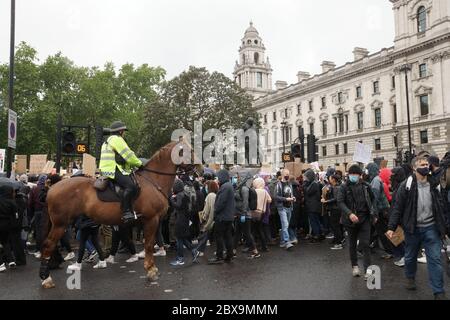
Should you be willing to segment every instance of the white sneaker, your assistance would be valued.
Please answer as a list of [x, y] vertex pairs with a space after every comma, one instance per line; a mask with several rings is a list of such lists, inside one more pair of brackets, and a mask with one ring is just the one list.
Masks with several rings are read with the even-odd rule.
[[6, 270], [6, 266], [4, 262], [1, 266], [0, 264], [0, 272], [5, 272]]
[[425, 264], [427, 263], [426, 256], [424, 255], [416, 260], [420, 263]]
[[352, 271], [353, 278], [354, 277], [359, 277], [360, 275], [360, 271], [358, 266], [353, 266]]
[[192, 240], [192, 244], [195, 245], [199, 244], [198, 243], [198, 240]]
[[166, 256], [166, 251], [164, 250], [158, 250], [157, 252], [152, 255], [154, 256]]
[[80, 263], [75, 262], [74, 264], [68, 266], [68, 270], [81, 270], [82, 268], [82, 264]]
[[156, 243], [154, 246], [155, 251], [156, 250], [160, 249], [159, 248], [159, 247]]
[[296, 239], [290, 242], [292, 245], [297, 245], [298, 244], [298, 240]]
[[145, 250], [143, 250], [137, 254], [139, 259], [144, 259], [145, 257]]
[[17, 264], [16, 266], [16, 262], [11, 262], [8, 264], [9, 268], [16, 268]]
[[64, 261], [66, 261], [71, 260], [75, 258], [75, 256], [74, 252], [69, 252], [64, 259]]
[[39, 252], [37, 252], [34, 254], [35, 258], [40, 259], [41, 257], [41, 253]]
[[92, 267], [95, 269], [102, 269], [107, 267], [107, 263], [104, 259], [104, 261], [100, 261], [95, 265]]
[[115, 263], [114, 256], [110, 256], [112, 255], [109, 256], [104, 260], [108, 263], [113, 264]]
[[131, 263], [136, 262], [140, 259], [139, 258], [137, 254], [136, 254], [132, 256], [127, 260], [126, 261], [127, 263]]
[[372, 275], [372, 271], [371, 270], [367, 270], [364, 276], [364, 280], [368, 281], [366, 280]]
[[204, 256], [204, 252], [199, 252], [199, 256], [201, 257]]
[[405, 260], [403, 256], [400, 260], [394, 262], [394, 266], [395, 265], [399, 267], [404, 267], [405, 265]]
[[291, 243], [289, 241], [286, 245], [285, 249], [288, 250], [293, 247], [295, 246]]
[[[211, 246], [211, 244], [209, 240], [207, 240], [207, 242], [206, 246]], [[449, 251], [450, 251], [450, 250], [449, 249]]]

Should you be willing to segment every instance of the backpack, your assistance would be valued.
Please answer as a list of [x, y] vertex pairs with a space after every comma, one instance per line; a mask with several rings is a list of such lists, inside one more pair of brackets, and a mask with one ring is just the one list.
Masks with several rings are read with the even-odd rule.
[[194, 187], [189, 185], [185, 185], [184, 188], [184, 192], [188, 199], [188, 213], [191, 214], [195, 213], [196, 209], [197, 199], [197, 195]]
[[249, 207], [249, 210], [256, 210], [257, 208], [257, 195], [256, 190], [252, 187], [250, 187], [249, 190], [249, 199], [248, 203]]

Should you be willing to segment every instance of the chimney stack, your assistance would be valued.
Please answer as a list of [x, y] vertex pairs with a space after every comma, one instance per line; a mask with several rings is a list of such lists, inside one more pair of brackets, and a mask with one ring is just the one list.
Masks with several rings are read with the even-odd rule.
[[334, 69], [336, 66], [337, 65], [333, 62], [329, 61], [323, 61], [321, 65], [322, 67], [322, 72], [325, 73], [329, 71]]
[[282, 81], [278, 80], [275, 84], [276, 90], [278, 90], [286, 88], [288, 85], [286, 81]]
[[353, 51], [354, 57], [354, 61], [357, 61], [364, 58], [369, 55], [369, 51], [365, 48], [355, 47]]
[[298, 82], [300, 83], [302, 81], [310, 78], [310, 73], [302, 71], [299, 71], [297, 74]]

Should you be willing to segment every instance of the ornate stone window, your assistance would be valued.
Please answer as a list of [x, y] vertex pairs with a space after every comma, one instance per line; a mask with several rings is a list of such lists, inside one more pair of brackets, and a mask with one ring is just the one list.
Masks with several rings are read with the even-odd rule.
[[426, 9], [424, 6], [420, 6], [417, 11], [417, 24], [418, 32], [421, 33], [425, 32], [427, 23], [427, 14]]
[[260, 53], [256, 52], [254, 54], [254, 60], [255, 64], [259, 64], [259, 54]]

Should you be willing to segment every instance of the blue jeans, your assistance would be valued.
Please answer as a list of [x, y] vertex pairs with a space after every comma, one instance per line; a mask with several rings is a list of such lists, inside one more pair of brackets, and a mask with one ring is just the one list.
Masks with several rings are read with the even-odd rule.
[[443, 268], [441, 258], [441, 252], [442, 244], [438, 229], [435, 225], [423, 228], [416, 228], [415, 233], [409, 233], [405, 232], [405, 274], [408, 279], [414, 279], [417, 271], [417, 261], [418, 253], [423, 245], [426, 254], [429, 282], [434, 294], [440, 293], [444, 293]]
[[[87, 240], [86, 243], [86, 248], [89, 254], [91, 254], [95, 249], [94, 245], [92, 244], [91, 240]], [[81, 230], [78, 230], [76, 236], [76, 240], [80, 241], [81, 237]]]
[[189, 250], [192, 252], [194, 249], [194, 248], [189, 238], [177, 238], [176, 242], [177, 250], [177, 259], [179, 260], [183, 260], [184, 256], [183, 252], [184, 250], [184, 246]]
[[277, 207], [278, 212], [280, 217], [281, 225], [281, 236], [280, 243], [283, 244], [287, 242], [297, 240], [296, 236], [295, 231], [293, 228], [289, 228], [289, 224], [292, 214], [292, 208], [287, 208], [283, 206], [284, 207]]
[[320, 236], [322, 233], [320, 219], [320, 214], [316, 213], [308, 213], [309, 218], [312, 231], [311, 234], [316, 237]]

